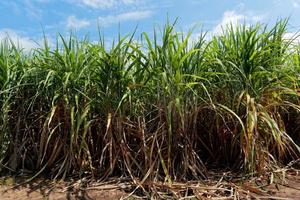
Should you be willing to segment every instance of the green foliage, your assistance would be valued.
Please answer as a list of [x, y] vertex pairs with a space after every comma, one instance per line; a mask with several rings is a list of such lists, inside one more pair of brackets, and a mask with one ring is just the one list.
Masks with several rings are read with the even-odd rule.
[[86, 40], [78, 41], [72, 34], [69, 39], [59, 36], [56, 48], [50, 48], [45, 40], [44, 46], [26, 53], [19, 49], [9, 40], [2, 41], [0, 49], [0, 141], [2, 145], [0, 154], [1, 170], [9, 170], [13, 172], [28, 170], [37, 176], [45, 172], [53, 178], [64, 178], [71, 175], [80, 177], [90, 175], [97, 178], [106, 179], [111, 176], [129, 175], [133, 180], [139, 177], [141, 185], [146, 181], [160, 180], [170, 182], [184, 180], [205, 178], [207, 170], [217, 168], [243, 169], [244, 172], [259, 172], [270, 168], [275, 164], [281, 164], [300, 155], [299, 142], [299, 78], [300, 60], [299, 48], [292, 40], [284, 39], [286, 31], [287, 21], [283, 19], [270, 28], [259, 24], [254, 26], [240, 25], [236, 27], [230, 25], [226, 27], [221, 35], [215, 36], [208, 42], [203, 32], [196, 41], [191, 42], [191, 32], [185, 35], [175, 31], [175, 24], [167, 24], [163, 30], [160, 37], [155, 29], [153, 36], [143, 33], [139, 42], [135, 41], [135, 34], [119, 39], [109, 49], [105, 47], [102, 37], [97, 45]]

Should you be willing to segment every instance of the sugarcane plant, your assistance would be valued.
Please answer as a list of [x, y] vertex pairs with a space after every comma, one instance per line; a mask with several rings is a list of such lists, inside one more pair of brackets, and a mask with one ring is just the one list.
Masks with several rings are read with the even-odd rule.
[[280, 20], [271, 27], [262, 24], [250, 25], [242, 24], [235, 26], [231, 24], [227, 25], [220, 34], [208, 39], [205, 32], [200, 33], [197, 39], [192, 39], [192, 31], [185, 33], [176, 31], [176, 23], [167, 23], [163, 29], [155, 28], [153, 34], [135, 32], [124, 37], [119, 36], [108, 49], [101, 35], [98, 43], [90, 42], [87, 37], [80, 41], [73, 33], [68, 38], [58, 35], [56, 46], [50, 46], [46, 39], [40, 47], [27, 51], [21, 49], [8, 38], [2, 41], [0, 47], [0, 149], [1, 173], [30, 173], [32, 178], [42, 175], [48, 175], [51, 179], [86, 176], [104, 180], [112, 177], [129, 176], [138, 186], [154, 181], [163, 181], [168, 182], [206, 179], [208, 170], [215, 169], [230, 169], [245, 173], [260, 172], [271, 169], [274, 165], [281, 165], [300, 156], [299, 141], [299, 71], [300, 66], [299, 45], [295, 42], [296, 37], [286, 39], [288, 20]]

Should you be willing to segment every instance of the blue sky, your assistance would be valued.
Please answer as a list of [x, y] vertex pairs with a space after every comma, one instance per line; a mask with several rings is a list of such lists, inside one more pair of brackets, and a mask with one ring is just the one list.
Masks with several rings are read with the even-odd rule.
[[[58, 32], [65, 36], [72, 30], [76, 30], [78, 36], [81, 37], [88, 35], [92, 41], [97, 39], [97, 25], [98, 23], [105, 36], [108, 41], [115, 37], [119, 31], [124, 35], [131, 33], [138, 24], [138, 32], [151, 32], [154, 26], [161, 26], [166, 22], [167, 15], [171, 21], [178, 17], [179, 19], [177, 27], [182, 31], [186, 31], [196, 25], [204, 30], [214, 34], [218, 33], [226, 23], [246, 20], [249, 24], [258, 22], [267, 23], [272, 23], [280, 18], [290, 17], [289, 31], [294, 32], [300, 29], [300, 0], [159, 0], [53, 0], [0, 0], [0, 39], [3, 39], [8, 33], [13, 41], [17, 41], [25, 48], [31, 48], [37, 45], [35, 42], [41, 42], [44, 30], [50, 41], [54, 41]], [[200, 30], [195, 29], [195, 34]]]

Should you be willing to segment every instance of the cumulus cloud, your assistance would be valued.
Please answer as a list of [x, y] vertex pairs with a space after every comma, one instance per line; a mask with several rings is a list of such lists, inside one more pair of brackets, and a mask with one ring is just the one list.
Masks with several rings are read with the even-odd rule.
[[109, 8], [116, 6], [125, 5], [135, 4], [141, 2], [141, 0], [79, 0], [77, 1], [83, 5], [94, 8], [106, 9]]
[[78, 30], [82, 28], [86, 27], [90, 25], [90, 21], [83, 19], [79, 19], [75, 17], [77, 16], [71, 15], [73, 16], [69, 16], [67, 19], [67, 28], [73, 29], [77, 29]]
[[98, 21], [101, 27], [102, 26], [109, 26], [109, 25], [121, 22], [128, 21], [136, 21], [150, 17], [153, 15], [153, 11], [147, 10], [143, 10], [145, 11], [134, 11], [123, 13], [117, 15], [113, 15], [103, 16], [98, 17]]
[[221, 33], [223, 28], [227, 27], [225, 26], [231, 24], [234, 26], [235, 26], [239, 23], [244, 22], [254, 23], [259, 21], [262, 20], [263, 17], [261, 16], [257, 16], [249, 14], [242, 14], [238, 13], [235, 11], [226, 11], [223, 15], [223, 16], [219, 23], [213, 28], [212, 33], [213, 35], [217, 35]]
[[283, 39], [288, 40], [286, 41], [290, 41], [293, 43], [291, 44], [299, 45], [300, 43], [300, 37], [299, 32], [288, 32], [284, 34]]
[[298, 8], [299, 7], [299, 3], [295, 1], [294, 3], [293, 1], [293, 6], [294, 8]]
[[22, 36], [15, 31], [10, 29], [3, 29], [1, 30], [0, 31], [0, 41], [4, 41], [3, 40], [8, 38], [17, 46], [24, 49], [26, 51], [28, 51], [34, 48], [38, 47], [38, 44], [34, 41], [28, 37], [26, 36]]

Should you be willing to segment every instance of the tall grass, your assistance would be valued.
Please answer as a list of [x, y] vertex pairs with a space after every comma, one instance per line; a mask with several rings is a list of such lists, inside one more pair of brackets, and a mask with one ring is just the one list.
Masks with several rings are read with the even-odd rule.
[[49, 47], [46, 40], [43, 47], [34, 49], [29, 53], [21, 50], [8, 40], [2, 41], [0, 51], [0, 112], [1, 172], [10, 171], [15, 173], [28, 171], [36, 175], [47, 174], [52, 178], [80, 177], [89, 175], [103, 180], [113, 176], [128, 176], [142, 184], [146, 181], [180, 181], [205, 178], [209, 169], [230, 169], [242, 172], [260, 172], [271, 168], [275, 164], [283, 164], [289, 160], [300, 157], [299, 140], [299, 84], [300, 62], [299, 46], [291, 39], [284, 39], [287, 32], [287, 20], [281, 20], [272, 27], [257, 24], [252, 26], [240, 25], [236, 27], [229, 25], [223, 29], [223, 33], [207, 41], [204, 33], [200, 35], [196, 41], [190, 41], [191, 32], [187, 34], [180, 33], [175, 30], [175, 24], [167, 24], [161, 32], [154, 31], [153, 36], [143, 32], [138, 42], [135, 34], [116, 40], [109, 50], [104, 44], [102, 37], [97, 44], [71, 36], [67, 38], [60, 36], [55, 48]]

